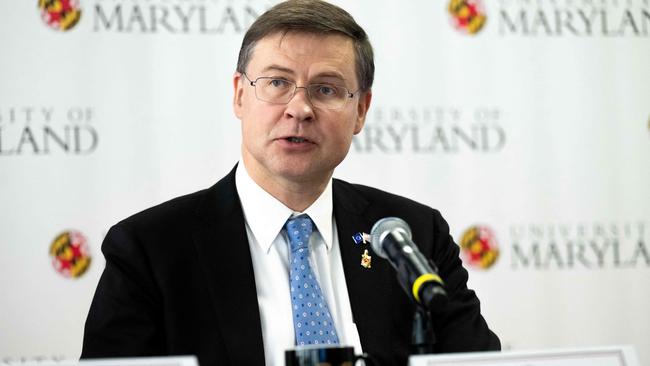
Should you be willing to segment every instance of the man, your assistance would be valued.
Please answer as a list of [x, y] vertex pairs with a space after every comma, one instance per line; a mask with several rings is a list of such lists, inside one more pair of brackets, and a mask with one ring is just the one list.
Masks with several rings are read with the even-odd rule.
[[107, 263], [99, 284], [86, 323], [82, 358], [103, 357], [196, 354], [201, 365], [282, 365], [284, 350], [302, 344], [348, 344], [371, 355], [384, 365], [405, 365], [409, 352], [414, 305], [398, 285], [395, 272], [386, 261], [377, 257], [367, 244], [353, 242], [352, 235], [369, 230], [378, 219], [397, 215], [410, 224], [421, 251], [438, 265], [450, 302], [433, 317], [437, 352], [446, 352], [500, 349], [499, 341], [483, 320], [475, 294], [466, 288], [467, 275], [458, 258], [458, 249], [449, 236], [448, 227], [437, 211], [409, 200], [374, 189], [331, 179], [334, 169], [346, 157], [353, 136], [362, 130], [372, 97], [374, 67], [372, 49], [364, 30], [342, 9], [318, 0], [297, 0], [278, 4], [260, 17], [245, 34], [234, 79], [234, 111], [242, 126], [241, 160], [233, 171], [211, 188], [173, 200], [130, 217], [111, 228], [102, 246]]

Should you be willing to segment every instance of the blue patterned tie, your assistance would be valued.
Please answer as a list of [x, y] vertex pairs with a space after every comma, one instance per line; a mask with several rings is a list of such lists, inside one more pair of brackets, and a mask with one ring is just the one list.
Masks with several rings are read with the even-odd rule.
[[312, 220], [306, 214], [287, 220], [285, 227], [290, 241], [290, 281], [293, 317], [296, 345], [333, 344], [338, 344], [339, 342], [328, 306], [309, 262], [309, 241], [313, 228]]

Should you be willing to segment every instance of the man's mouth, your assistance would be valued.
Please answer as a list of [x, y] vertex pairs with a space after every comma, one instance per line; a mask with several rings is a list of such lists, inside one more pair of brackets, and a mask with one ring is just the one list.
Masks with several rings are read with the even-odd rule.
[[290, 141], [290, 142], [295, 143], [312, 142], [304, 138], [300, 137], [287, 137], [286, 140]]

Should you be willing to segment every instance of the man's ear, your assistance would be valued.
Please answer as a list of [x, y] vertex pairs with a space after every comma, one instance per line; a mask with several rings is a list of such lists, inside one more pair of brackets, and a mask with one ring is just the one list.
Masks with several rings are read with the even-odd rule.
[[371, 102], [372, 98], [372, 92], [373, 91], [369, 90], [365, 92], [360, 92], [359, 99], [357, 105], [357, 119], [355, 124], [354, 133], [355, 135], [361, 132], [364, 125]]
[[240, 120], [242, 117], [243, 90], [244, 83], [243, 75], [239, 72], [235, 72], [233, 76], [233, 85], [234, 89], [233, 102], [233, 107], [234, 113]]

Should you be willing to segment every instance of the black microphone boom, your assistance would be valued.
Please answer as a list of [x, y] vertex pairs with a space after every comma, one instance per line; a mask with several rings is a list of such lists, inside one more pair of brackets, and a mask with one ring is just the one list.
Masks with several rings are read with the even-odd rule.
[[371, 231], [371, 244], [374, 251], [380, 256], [388, 260], [396, 270], [400, 284], [413, 301], [434, 312], [441, 309], [447, 302], [447, 295], [444, 289], [444, 282], [437, 273], [437, 269], [433, 263], [425, 258], [411, 239], [411, 229], [405, 221], [396, 217], [387, 217], [376, 222]]

